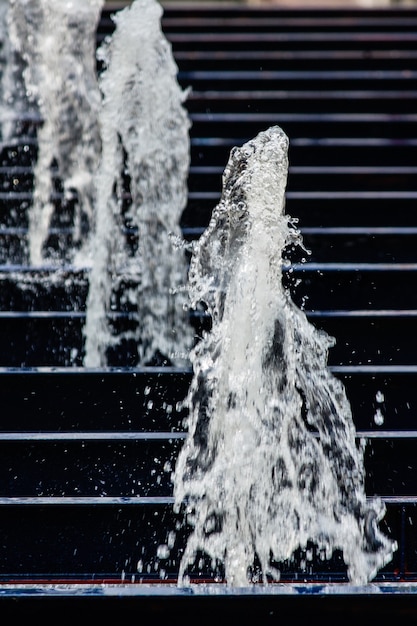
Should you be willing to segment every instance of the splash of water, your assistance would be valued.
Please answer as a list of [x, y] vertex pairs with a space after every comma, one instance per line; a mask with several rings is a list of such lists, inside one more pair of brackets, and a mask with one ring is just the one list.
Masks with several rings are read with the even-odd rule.
[[[95, 58], [95, 38], [98, 20], [105, 0], [73, 0], [66, 2], [59, 0], [11, 0], [9, 18], [10, 41], [14, 51], [24, 63], [23, 75], [26, 93], [30, 100], [36, 103], [42, 119], [37, 135], [38, 145], [38, 156], [34, 171], [34, 198], [29, 213], [28, 251], [30, 263], [40, 266], [45, 260], [45, 248], [54, 211], [53, 195], [56, 175], [62, 180], [64, 205], [74, 203], [72, 246], [65, 245], [58, 253], [58, 260], [68, 260], [67, 255], [72, 256], [75, 249], [82, 259], [93, 219], [94, 174], [97, 169], [100, 151], [100, 135], [97, 119], [100, 102], [100, 95], [97, 82]], [[57, 166], [57, 172], [53, 173], [53, 166]]]
[[[184, 250], [173, 244], [173, 239], [183, 241], [179, 223], [187, 198], [187, 181], [189, 165], [189, 118], [183, 105], [186, 95], [176, 81], [178, 69], [173, 58], [170, 45], [161, 31], [162, 8], [156, 0], [137, 0], [114, 16], [116, 28], [111, 38], [98, 51], [105, 68], [99, 80], [104, 100], [100, 115], [102, 142], [102, 158], [96, 181], [97, 201], [97, 217], [85, 330], [85, 366], [106, 366], [106, 350], [113, 343], [133, 339], [138, 349], [139, 364], [150, 363], [157, 353], [173, 364], [182, 364], [187, 361], [191, 343], [191, 331], [184, 305], [187, 299], [180, 287], [187, 283], [187, 268]], [[122, 297], [122, 303], [130, 313], [136, 314], [137, 327], [113, 337], [108, 318], [113, 299], [123, 284], [129, 284]], [[122, 216], [123, 174], [129, 176], [131, 201], [129, 209]], [[128, 249], [122, 227], [138, 232], [138, 249]]]
[[224, 173], [222, 198], [195, 249], [189, 273], [192, 307], [204, 302], [212, 320], [212, 328], [191, 352], [194, 375], [186, 403], [189, 409], [189, 434], [178, 459], [173, 479], [177, 508], [187, 501], [188, 521], [193, 528], [181, 563], [179, 582], [184, 585], [187, 569], [202, 552], [223, 565], [228, 585], [245, 586], [250, 582], [256, 558], [260, 564], [264, 581], [280, 578], [275, 564], [289, 560], [296, 550], [312, 542], [328, 559], [335, 549], [342, 549], [350, 580], [357, 584], [367, 583], [390, 558], [396, 546], [377, 529], [385, 508], [380, 500], [366, 501], [362, 450], [357, 446], [350, 406], [343, 385], [327, 369], [327, 355], [333, 339], [313, 327], [282, 285], [283, 250], [295, 235], [288, 216], [284, 214], [284, 197], [288, 164], [287, 155], [288, 139], [281, 129], [274, 126], [240, 148], [233, 149]]

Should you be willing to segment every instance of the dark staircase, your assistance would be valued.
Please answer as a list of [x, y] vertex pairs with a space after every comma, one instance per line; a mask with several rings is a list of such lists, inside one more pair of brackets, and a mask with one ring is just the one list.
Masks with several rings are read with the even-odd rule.
[[[172, 44], [182, 86], [193, 88], [187, 102], [192, 121], [189, 200], [181, 222], [185, 238], [192, 241], [202, 233], [219, 198], [222, 174], [230, 150], [273, 124], [280, 125], [290, 138], [290, 165], [286, 211], [297, 219], [310, 256], [291, 250], [287, 279], [295, 301], [305, 310], [312, 323], [337, 338], [328, 365], [345, 384], [359, 437], [366, 439], [366, 494], [382, 496], [388, 510], [380, 528], [398, 542], [398, 552], [374, 580], [375, 586], [391, 585], [377, 605], [372, 595], [333, 595], [320, 617], [323, 624], [350, 618], [367, 620], [391, 610], [394, 615], [417, 614], [417, 603], [409, 590], [417, 573], [417, 9], [304, 9], [167, 5], [162, 29]], [[0, 396], [2, 415], [0, 438], [0, 606], [6, 611], [59, 610], [59, 589], [67, 601], [65, 610], [83, 610], [82, 597], [106, 598], [104, 611], [116, 618], [120, 611], [139, 606], [148, 617], [183, 621], [197, 610], [265, 618], [281, 607], [279, 595], [234, 599], [164, 595], [165, 605], [154, 599], [174, 584], [187, 529], [177, 533], [177, 542], [168, 559], [158, 560], [157, 550], [180, 519], [173, 511], [170, 472], [185, 434], [180, 402], [186, 395], [192, 372], [169, 367], [137, 368], [126, 355], [116, 357], [109, 368], [87, 370], [82, 365], [87, 272], [66, 267], [54, 273], [53, 287], [47, 269], [35, 272], [23, 263], [9, 265], [10, 249], [21, 255], [25, 234], [25, 208], [32, 194], [32, 168], [36, 155], [36, 120], [22, 120], [20, 138], [12, 145], [1, 146], [0, 236], [3, 253], [0, 270]], [[342, 555], [302, 568], [303, 554], [282, 567], [282, 583], [315, 586], [317, 596], [324, 585], [347, 582]], [[301, 610], [315, 610], [313, 593], [291, 599], [293, 624], [301, 620]], [[113, 31], [112, 8], [104, 10], [97, 35], [98, 42]], [[197, 334], [209, 323], [200, 315], [189, 314]], [[195, 581], [214, 582], [210, 572], [195, 572]], [[50, 237], [66, 236], [65, 225], [57, 224]], [[109, 598], [105, 591], [116, 586], [119, 591]], [[58, 184], [55, 203], [62, 202]], [[103, 610], [97, 599], [94, 610]]]

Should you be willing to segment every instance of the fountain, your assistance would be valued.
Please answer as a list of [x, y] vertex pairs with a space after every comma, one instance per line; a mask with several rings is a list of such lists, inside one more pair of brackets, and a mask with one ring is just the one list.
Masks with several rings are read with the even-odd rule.
[[3, 36], [6, 67], [2, 81], [3, 103], [3, 141], [10, 141], [16, 129], [16, 118], [36, 121], [37, 154], [34, 169], [33, 199], [27, 210], [27, 253], [24, 259], [7, 259], [12, 266], [24, 261], [32, 270], [31, 277], [16, 271], [15, 280], [31, 289], [35, 273], [37, 282], [85, 281], [83, 271], [88, 277], [88, 297], [83, 337], [85, 346], [84, 365], [90, 367], [127, 363], [131, 365], [149, 363], [185, 365], [194, 339], [186, 310], [187, 265], [183, 238], [179, 223], [187, 198], [187, 181], [189, 166], [189, 119], [183, 104], [187, 95], [178, 85], [176, 77], [178, 71], [168, 42], [161, 32], [162, 8], [156, 0], [137, 0], [114, 16], [116, 27], [97, 52], [102, 71], [97, 77], [96, 31], [104, 0], [64, 2], [58, 0], [11, 0], [7, 6], [2, 3], [0, 15]]
[[[187, 279], [187, 266], [179, 222], [187, 200], [187, 181], [189, 165], [189, 119], [183, 104], [187, 94], [180, 89], [176, 79], [178, 69], [173, 59], [170, 45], [163, 35], [160, 24], [162, 9], [157, 0], [137, 0], [115, 16], [116, 29], [110, 40], [104, 43], [98, 54], [105, 67], [99, 81], [104, 100], [99, 116], [103, 143], [101, 163], [96, 177], [97, 220], [93, 240], [93, 263], [91, 271], [85, 330], [86, 344], [85, 366], [98, 366], [107, 364], [107, 347], [131, 341], [134, 345], [134, 360], [140, 364], [159, 363], [182, 365], [187, 362], [193, 340], [186, 310], [184, 289]], [[114, 299], [118, 299], [120, 307], [136, 320], [136, 326], [113, 336], [108, 316], [114, 306]], [[124, 166], [131, 203], [123, 214], [121, 210], [124, 189], [122, 174]], [[137, 243], [129, 247], [120, 227], [125, 225], [127, 232], [137, 232]]]
[[[75, 251], [83, 257], [88, 236], [94, 220], [94, 175], [97, 168], [100, 151], [100, 135], [98, 121], [100, 98], [96, 77], [95, 50], [95, 34], [104, 0], [75, 0], [70, 3], [46, 0], [11, 0], [8, 18], [11, 54], [18, 59], [17, 68], [21, 70], [27, 96], [39, 112], [42, 121], [37, 130], [38, 155], [34, 171], [34, 188], [33, 201], [28, 214], [28, 258], [32, 266], [42, 265], [46, 259], [59, 262], [73, 261]], [[70, 245], [66, 242], [56, 249], [48, 245], [49, 231], [55, 210], [53, 199], [57, 177], [62, 180], [63, 204], [59, 218], [63, 220], [63, 214], [72, 212], [72, 240]]]
[[349, 402], [342, 384], [327, 370], [327, 355], [333, 341], [326, 333], [317, 331], [293, 302], [282, 282], [285, 247], [302, 241], [290, 217], [284, 214], [284, 196], [288, 164], [286, 134], [278, 127], [272, 127], [241, 147], [233, 149], [224, 173], [222, 197], [207, 229], [194, 249], [190, 270], [190, 291], [192, 307], [204, 304], [213, 324], [191, 353], [194, 374], [186, 404], [189, 410], [188, 437], [180, 453], [173, 478], [177, 510], [185, 503], [187, 521], [192, 528], [180, 566], [179, 585], [187, 583], [187, 568], [203, 555], [210, 557], [214, 573], [223, 566], [228, 585], [242, 588], [255, 580], [280, 580], [278, 564], [289, 560], [298, 548], [306, 550], [311, 543], [324, 561], [336, 550], [342, 550], [351, 583], [365, 585], [391, 557], [397, 546], [380, 532], [378, 524], [384, 514], [384, 505], [378, 498], [368, 502], [364, 490], [363, 450], [357, 446]]
[[[280, 563], [291, 559], [295, 551], [314, 544], [323, 561], [341, 549], [351, 583], [366, 584], [391, 557], [397, 546], [377, 528], [385, 509], [380, 499], [368, 500], [364, 490], [363, 450], [357, 440], [349, 404], [343, 385], [327, 370], [327, 354], [334, 340], [309, 324], [304, 313], [295, 306], [282, 282], [285, 267], [284, 250], [290, 243], [302, 246], [301, 236], [284, 208], [288, 140], [282, 130], [274, 126], [232, 152], [223, 177], [223, 194], [206, 231], [193, 248], [188, 282], [179, 219], [186, 203], [189, 156], [189, 121], [183, 105], [187, 94], [176, 83], [177, 68], [160, 27], [162, 9], [156, 0], [137, 0], [115, 16], [116, 32], [100, 47], [99, 58], [105, 69], [96, 81], [93, 35], [103, 1], [62, 3], [43, 0], [11, 0], [11, 41], [18, 64], [22, 64], [25, 89], [43, 121], [38, 130], [39, 152], [35, 170], [35, 195], [29, 214], [29, 263], [34, 267], [57, 261], [88, 267], [89, 288], [84, 331], [86, 368], [102, 368], [109, 364], [109, 350], [119, 351], [123, 343], [133, 343], [132, 365], [180, 365], [192, 363], [194, 375], [185, 405], [188, 409], [188, 436], [178, 458], [173, 478], [176, 510], [184, 509], [192, 530], [180, 565], [179, 585], [187, 584], [188, 569], [202, 553], [211, 559], [213, 572], [224, 568], [226, 582], [232, 587], [243, 587], [258, 581], [280, 580]], [[48, 234], [53, 216], [53, 173], [61, 179], [65, 201], [75, 203], [72, 246], [53, 251], [48, 245]], [[190, 352], [193, 339], [184, 300], [188, 286], [192, 308], [204, 304], [213, 326]], [[113, 322], [127, 321], [128, 328], [115, 333]], [[2, 133], [9, 138], [11, 126]]]
[[0, 126], [0, 135], [3, 143], [10, 143], [19, 133], [19, 123], [30, 115], [37, 115], [38, 111], [35, 102], [30, 102], [27, 96], [23, 76], [24, 62], [19, 53], [12, 44], [10, 36], [10, 22], [11, 10], [9, 0], [0, 0], [0, 44], [1, 48], [0, 59], [1, 74], [0, 81], [0, 109], [1, 113]]

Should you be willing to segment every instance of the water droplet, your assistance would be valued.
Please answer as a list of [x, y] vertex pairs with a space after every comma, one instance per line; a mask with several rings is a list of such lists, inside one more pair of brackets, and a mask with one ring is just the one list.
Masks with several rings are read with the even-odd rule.
[[384, 416], [381, 410], [381, 409], [378, 408], [375, 413], [374, 417], [374, 421], [376, 425], [380, 426], [383, 425], [384, 421]]
[[376, 398], [376, 402], [381, 403], [383, 403], [385, 399], [384, 396], [384, 394], [380, 391], [378, 390], [376, 393], [375, 400]]
[[158, 546], [157, 551], [157, 557], [161, 559], [165, 559], [169, 558], [170, 552], [168, 545], [164, 544], [162, 544]]

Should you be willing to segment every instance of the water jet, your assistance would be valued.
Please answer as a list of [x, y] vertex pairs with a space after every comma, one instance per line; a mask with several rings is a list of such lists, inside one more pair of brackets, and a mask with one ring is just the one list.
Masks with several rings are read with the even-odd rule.
[[[378, 13], [379, 32], [366, 32], [376, 13], [308, 13], [311, 32], [305, 33], [305, 12], [263, 11], [166, 7], [164, 29], [173, 44], [183, 88], [194, 87], [184, 102], [192, 117], [190, 191], [180, 226], [189, 240], [203, 234], [218, 198], [218, 181], [229, 151], [271, 125], [280, 124], [291, 138], [292, 162], [286, 199], [289, 215], [300, 216], [300, 230], [312, 253], [306, 263], [285, 263], [278, 269], [289, 283], [293, 298], [314, 324], [338, 339], [329, 349], [329, 369], [345, 384], [356, 424], [356, 443], [365, 438], [365, 484], [371, 509], [377, 495], [387, 507], [380, 527], [400, 548], [368, 585], [346, 585], [346, 568], [339, 554], [327, 562], [309, 546], [287, 563], [267, 562], [266, 579], [272, 582], [278, 569], [282, 580], [268, 585], [251, 584], [264, 579], [258, 558], [245, 587], [220, 584], [209, 558], [206, 571], [185, 564], [183, 574], [199, 580], [201, 585], [176, 586], [181, 553], [176, 544], [165, 560], [166, 531], [174, 526], [172, 487], [167, 468], [173, 466], [184, 431], [182, 403], [191, 374], [187, 367], [144, 365], [131, 367], [138, 357], [126, 360], [119, 343], [105, 366], [89, 367], [68, 357], [82, 333], [88, 272], [60, 265], [50, 242], [43, 247], [45, 268], [31, 268], [25, 252], [12, 267], [2, 245], [0, 337], [2, 365], [0, 383], [4, 420], [1, 435], [2, 456], [0, 592], [2, 607], [19, 596], [26, 608], [55, 595], [60, 606], [74, 610], [94, 596], [103, 610], [110, 595], [117, 596], [113, 608], [134, 597], [143, 617], [147, 605], [154, 620], [164, 610], [165, 622], [175, 604], [179, 622], [191, 605], [223, 617], [225, 609], [246, 617], [249, 605], [255, 618], [269, 620], [271, 613], [290, 613], [294, 623], [306, 623], [300, 607], [332, 624], [347, 616], [361, 623], [415, 609], [415, 471], [415, 356], [412, 341], [416, 316], [416, 293], [413, 160], [415, 115], [411, 45], [414, 11]], [[35, 135], [40, 111], [27, 112], [18, 121], [19, 130], [30, 133], [2, 146], [1, 192], [2, 242], [20, 241], [31, 199], [27, 175], [35, 161]], [[137, 326], [136, 283], [130, 300], [111, 299], [108, 321]], [[97, 37], [100, 46], [116, 25], [104, 7]], [[207, 314], [191, 311], [197, 335], [209, 323]], [[127, 211], [132, 189], [126, 175], [120, 200]], [[138, 241], [128, 222], [121, 228], [132, 249]], [[304, 406], [301, 423], [306, 429], [306, 399], [300, 392]], [[294, 224], [287, 222], [288, 230], [298, 247]], [[289, 19], [296, 32], [296, 44], [287, 29]], [[370, 516], [364, 526], [378, 526], [378, 519]], [[24, 266], [15, 285], [16, 268], [22, 259]], [[369, 45], [370, 55], [364, 58], [363, 41]], [[55, 220], [49, 230], [63, 232]], [[269, 49], [258, 49], [263, 36]], [[59, 181], [54, 202], [63, 190]]]
[[285, 247], [302, 237], [284, 211], [288, 158], [288, 138], [280, 128], [273, 126], [239, 148], [233, 148], [223, 176], [222, 198], [213, 213], [209, 226], [195, 246], [189, 274], [192, 307], [204, 304], [213, 325], [191, 354], [194, 372], [187, 404], [189, 411], [189, 435], [176, 463], [174, 489], [177, 505], [186, 502], [187, 517], [193, 529], [180, 566], [180, 583], [200, 552], [207, 553], [214, 563], [223, 563], [227, 582], [233, 586], [245, 587], [252, 578], [279, 580], [280, 572], [274, 564], [289, 560], [297, 549], [306, 549], [312, 542], [325, 560], [337, 549], [342, 550], [351, 582], [365, 585], [391, 558], [397, 546], [376, 528], [385, 511], [381, 500], [366, 501], [362, 452], [357, 443], [349, 402], [342, 383], [327, 368], [328, 351], [334, 341], [326, 333], [317, 331], [293, 302], [282, 282]]

